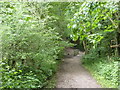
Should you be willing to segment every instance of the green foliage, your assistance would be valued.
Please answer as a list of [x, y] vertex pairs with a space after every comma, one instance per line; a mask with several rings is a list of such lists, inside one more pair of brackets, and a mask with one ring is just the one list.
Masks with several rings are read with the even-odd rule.
[[105, 88], [109, 87], [110, 88], [118, 88], [118, 78], [119, 78], [118, 76], [118, 72], [119, 68], [118, 70], [119, 66], [118, 65], [118, 61], [114, 61], [114, 58], [110, 57], [105, 57], [97, 58], [94, 56], [93, 55], [91, 59], [91, 56], [87, 55], [85, 56], [84, 56], [82, 61], [83, 61], [85, 67], [92, 72], [92, 73], [102, 86]]
[[69, 2], [63, 2], [65, 3], [61, 2], [50, 2], [49, 4], [50, 6], [49, 11], [51, 12], [48, 14], [53, 16], [52, 21], [53, 19], [53, 23], [49, 25], [53, 27], [54, 27], [57, 32], [59, 32], [59, 33], [63, 39], [66, 39], [66, 37], [69, 37], [69, 31], [67, 27], [68, 22], [65, 17], [65, 13], [67, 10], [66, 6], [70, 5], [69, 4]]
[[58, 32], [53, 28], [55, 27], [49, 26], [49, 25], [53, 23], [51, 19], [53, 17], [47, 13], [49, 13], [49, 7], [48, 3], [27, 2], [0, 2], [0, 18], [0, 26], [2, 26], [2, 55], [3, 53], [2, 60], [2, 71], [1, 69], [2, 75], [2, 87], [0, 88], [41, 88], [46, 85], [47, 81], [55, 72], [57, 67], [57, 63], [56, 59], [61, 58], [59, 56], [64, 49], [64, 47], [71, 45], [67, 42], [63, 41], [61, 37]]
[[42, 83], [32, 71], [28, 72], [25, 73], [25, 71], [19, 70], [15, 70], [15, 68], [14, 68], [10, 70], [9, 69], [8, 67], [10, 66], [6, 66], [7, 69], [1, 69], [1, 72], [5, 74], [2, 74], [2, 78], [1, 76], [2, 80], [1, 78], [2, 82], [2, 87], [0, 88], [31, 88], [42, 87], [42, 85], [41, 87]]
[[[70, 38], [75, 41], [80, 40], [81, 47], [83, 44], [85, 51], [86, 55], [83, 58], [83, 63], [87, 69], [89, 69], [100, 82], [104, 87], [118, 88], [118, 63], [119, 57], [115, 56], [115, 53], [117, 49], [109, 47], [113, 44], [111, 43], [112, 39], [114, 41], [113, 45], [115, 45], [119, 43], [120, 43], [120, 42], [117, 43], [117, 30], [119, 29], [118, 25], [119, 21], [118, 19], [119, 15], [118, 10], [118, 2], [83, 2], [77, 3], [71, 2], [68, 6], [68, 10], [66, 13], [66, 18], [68, 19], [69, 23], [67, 26], [69, 28], [70, 34]], [[113, 68], [114, 66], [114, 70]]]
[[[70, 9], [68, 9], [69, 13], [72, 9], [74, 11], [72, 12], [73, 18], [72, 16], [70, 20], [69, 18], [70, 23], [68, 24], [68, 28], [69, 28], [71, 33], [70, 37], [75, 41], [79, 39], [79, 37], [81, 41], [82, 41], [86, 40], [88, 44], [91, 44], [90, 49], [91, 47], [95, 48], [99, 45], [100, 41], [104, 39], [107, 33], [112, 32], [114, 32], [116, 30], [117, 26], [117, 20], [114, 18], [112, 17], [114, 16], [113, 13], [116, 13], [118, 8], [118, 5], [116, 3], [112, 2], [107, 2], [109, 3], [103, 2], [85, 2], [81, 3], [75, 3], [74, 2], [75, 6], [71, 5]], [[67, 12], [66, 15], [67, 18], [69, 14]], [[79, 9], [78, 7], [79, 5]]]
[[[118, 26], [117, 24], [119, 23], [117, 19], [118, 17], [118, 6], [116, 2], [68, 2], [64, 3], [56, 2], [47, 3], [31, 2], [20, 2], [16, 0], [11, 2], [0, 1], [0, 26], [1, 28], [0, 33], [2, 37], [2, 42], [0, 42], [2, 45], [2, 50], [1, 71], [0, 69], [2, 82], [0, 82], [2, 84], [2, 88], [42, 88], [48, 85], [48, 87], [54, 87], [48, 84], [51, 78], [57, 70], [58, 63], [57, 59], [61, 59], [63, 56], [65, 46], [66, 47], [73, 46], [64, 40], [70, 37], [74, 41], [80, 40], [81, 46], [84, 46], [85, 51], [88, 51], [88, 55], [84, 56], [84, 61], [85, 65], [95, 72], [98, 76], [102, 76], [106, 82], [109, 82], [109, 86], [117, 87], [117, 65], [117, 61], [119, 57], [114, 58], [115, 49], [110, 49], [110, 41], [116, 38], [116, 34]], [[106, 56], [112, 56], [112, 58], [106, 58]], [[112, 70], [112, 67], [116, 67]]]

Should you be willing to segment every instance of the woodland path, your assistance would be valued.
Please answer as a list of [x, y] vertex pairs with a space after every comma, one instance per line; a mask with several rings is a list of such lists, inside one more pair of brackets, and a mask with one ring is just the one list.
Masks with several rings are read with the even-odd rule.
[[57, 83], [56, 88], [101, 88], [101, 87], [91, 75], [82, 65], [80, 60], [81, 56], [82, 58], [83, 52], [78, 52], [80, 53], [76, 56], [71, 57], [63, 59], [58, 72], [57, 75]]

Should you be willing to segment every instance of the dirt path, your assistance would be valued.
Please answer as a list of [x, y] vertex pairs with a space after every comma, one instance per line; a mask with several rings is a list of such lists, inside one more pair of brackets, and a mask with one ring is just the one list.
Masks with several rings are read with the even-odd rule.
[[70, 58], [67, 58], [63, 59], [62, 63], [60, 67], [60, 69], [57, 74], [57, 80], [58, 78], [56, 88], [100, 88], [100, 84], [99, 86], [94, 78], [93, 80], [93, 78], [89, 72], [83, 67], [80, 61], [80, 59], [83, 54], [81, 51], [78, 55]]

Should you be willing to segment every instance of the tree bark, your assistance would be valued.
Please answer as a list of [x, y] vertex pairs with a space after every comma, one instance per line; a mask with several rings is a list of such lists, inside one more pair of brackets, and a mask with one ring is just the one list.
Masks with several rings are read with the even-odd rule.
[[85, 52], [86, 55], [88, 52], [86, 42], [84, 39], [83, 44]]
[[[118, 3], [119, 8], [118, 6], [118, 17], [119, 15], [118, 20], [119, 21], [118, 24], [117, 37], [116, 36], [117, 40], [117, 45], [119, 45], [120, 43], [120, 0]], [[120, 47], [117, 47], [118, 55], [119, 57], [120, 55]]]

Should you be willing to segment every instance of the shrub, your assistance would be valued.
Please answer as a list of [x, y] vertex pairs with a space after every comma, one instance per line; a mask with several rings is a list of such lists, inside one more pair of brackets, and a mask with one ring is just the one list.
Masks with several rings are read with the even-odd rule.
[[[118, 61], [116, 61], [110, 57], [109, 58], [107, 57], [96, 58], [93, 56], [92, 56], [94, 59], [91, 58], [91, 56], [87, 55], [83, 58], [82, 62], [83, 62], [85, 67], [92, 72], [95, 77], [99, 82], [102, 86], [108, 88], [108, 87], [111, 88], [118, 88], [118, 69], [119, 71], [118, 66], [119, 68], [118, 64]], [[85, 58], [86, 56], [87, 58], [87, 59]]]
[[3, 18], [0, 18], [2, 22], [0, 22], [2, 26], [3, 31], [2, 32], [2, 55], [3, 53], [2, 60], [2, 71], [1, 69], [2, 75], [2, 88], [41, 88], [45, 85], [46, 85], [48, 79], [53, 75], [56, 70], [57, 66], [57, 62], [56, 59], [59, 58], [59, 54], [63, 54], [60, 52], [63, 51], [64, 47], [69, 46], [68, 42], [63, 41], [61, 37], [58, 32], [53, 29], [55, 28], [50, 27], [49, 24], [53, 22], [49, 19], [53, 16], [48, 15], [48, 8], [49, 8], [46, 3], [28, 2], [0, 2], [1, 11], [0, 9], [1, 16]]

